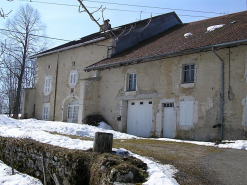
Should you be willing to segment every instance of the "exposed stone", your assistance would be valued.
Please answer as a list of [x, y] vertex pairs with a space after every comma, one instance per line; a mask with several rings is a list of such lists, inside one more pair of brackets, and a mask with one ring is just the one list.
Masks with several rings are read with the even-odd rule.
[[103, 171], [105, 170], [105, 166], [102, 165], [101, 168], [102, 172]]

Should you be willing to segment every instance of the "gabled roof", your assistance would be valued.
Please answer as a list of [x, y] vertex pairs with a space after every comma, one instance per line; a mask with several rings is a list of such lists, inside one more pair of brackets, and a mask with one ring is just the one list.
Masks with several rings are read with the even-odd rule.
[[[200, 21], [177, 25], [168, 30], [137, 45], [110, 58], [105, 59], [98, 62], [84, 69], [85, 71], [89, 71], [99, 69], [103, 69], [113, 67], [118, 67], [120, 66], [138, 62], [150, 61], [158, 58], [159, 57], [168, 57], [177, 56], [182, 54], [195, 52], [209, 50], [213, 47], [224, 47], [239, 43], [247, 42], [247, 10], [242, 12], [236, 13], [218, 17], [208, 19]], [[216, 29], [212, 31], [207, 31], [207, 28], [214, 25], [221, 25], [220, 28]], [[187, 37], [186, 39], [184, 35], [187, 33], [192, 33]]]
[[[31, 57], [32, 58], [33, 58], [45, 55], [59, 51], [81, 46], [82, 45], [86, 45], [90, 43], [94, 43], [99, 41], [102, 40], [107, 39], [105, 36], [104, 32], [97, 32], [92, 34], [81, 38], [77, 40], [72, 41], [67, 43], [53, 48], [37, 54]], [[134, 22], [124, 25], [113, 28], [111, 30], [116, 36], [120, 35], [124, 30], [127, 30], [132, 28], [134, 24], [135, 28], [142, 27], [146, 26], [148, 24], [149, 20], [149, 18], [143, 20]], [[171, 15], [171, 14], [175, 16], [180, 23], [182, 23], [182, 22], [176, 14], [175, 12], [170, 12], [172, 13], [168, 13], [153, 17], [152, 20], [158, 19], [161, 17], [167, 17]], [[109, 34], [109, 31], [105, 31], [108, 32]]]

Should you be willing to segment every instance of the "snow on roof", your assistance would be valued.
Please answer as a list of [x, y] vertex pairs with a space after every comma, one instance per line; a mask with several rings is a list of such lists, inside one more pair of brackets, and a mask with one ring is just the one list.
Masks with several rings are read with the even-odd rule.
[[226, 25], [224, 24], [221, 24], [217, 25], [210, 26], [207, 28], [207, 32], [210, 32], [216, 30], [214, 29], [218, 29]]
[[185, 38], [189, 38], [187, 37], [194, 35], [191, 33], [185, 33], [184, 36]]

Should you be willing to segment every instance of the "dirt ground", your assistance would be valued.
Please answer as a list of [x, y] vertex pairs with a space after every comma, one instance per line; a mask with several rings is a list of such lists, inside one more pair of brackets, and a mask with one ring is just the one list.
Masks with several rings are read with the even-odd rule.
[[[216, 147], [202, 146], [186, 143], [182, 143], [162, 141], [155, 140], [149, 139], [138, 139], [124, 140], [114, 139], [113, 144], [113, 148], [124, 148], [129, 150], [139, 155], [150, 157], [162, 164], [169, 164], [174, 166], [178, 171], [175, 175], [175, 178], [180, 185], [243, 185], [247, 184], [247, 150], [227, 149], [221, 149]], [[94, 140], [90, 138], [85, 138], [77, 136], [68, 136], [74, 138], [85, 140]]]
[[140, 155], [151, 157], [155, 160], [163, 164], [169, 164], [174, 166], [178, 171], [175, 175], [175, 178], [180, 185], [237, 185], [235, 184], [242, 185], [247, 184], [247, 151], [243, 150], [229, 149], [220, 149], [216, 147], [202, 146], [197, 145], [193, 144], [162, 141], [141, 139], [142, 140], [114, 140], [114, 148], [122, 147]]

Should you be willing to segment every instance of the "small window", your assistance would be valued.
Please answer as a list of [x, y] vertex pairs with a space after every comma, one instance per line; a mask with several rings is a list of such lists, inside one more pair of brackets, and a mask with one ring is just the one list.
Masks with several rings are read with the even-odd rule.
[[189, 64], [191, 65], [183, 65], [183, 83], [194, 83], [195, 75], [195, 65], [193, 64]]
[[128, 79], [127, 90], [130, 91], [136, 91], [136, 82], [137, 74], [128, 74]]
[[166, 103], [165, 102], [164, 107], [174, 107], [174, 103]]
[[74, 62], [76, 61], [72, 62], [72, 67], [74, 67], [76, 62]]
[[134, 101], [132, 104], [131, 102], [131, 105], [135, 105]]
[[51, 67], [51, 65], [48, 65], [48, 69], [52, 68]]
[[71, 88], [70, 91], [71, 94], [74, 93], [74, 88]]
[[152, 104], [152, 101], [150, 101], [149, 104]]
[[71, 71], [70, 73], [69, 84], [72, 85], [76, 85], [77, 81], [77, 71]]
[[140, 102], [140, 105], [143, 105], [143, 102]]
[[45, 77], [44, 91], [44, 94], [49, 94], [51, 92], [51, 88], [52, 78], [51, 76], [46, 76], [48, 77]]
[[44, 120], [48, 120], [49, 118], [49, 105], [44, 105], [43, 108], [42, 119]]

